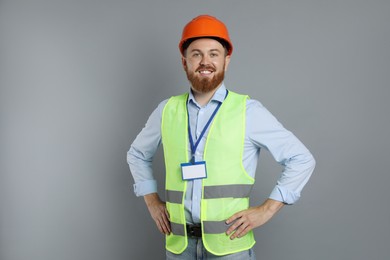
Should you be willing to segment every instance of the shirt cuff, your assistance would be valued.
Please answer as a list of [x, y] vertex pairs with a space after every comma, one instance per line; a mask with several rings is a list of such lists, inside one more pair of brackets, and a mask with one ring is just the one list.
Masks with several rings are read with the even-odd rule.
[[137, 197], [143, 196], [152, 193], [156, 193], [157, 191], [157, 184], [156, 180], [146, 180], [148, 181], [143, 181], [135, 184], [133, 185], [134, 189], [134, 192]]
[[278, 201], [285, 203], [283, 204], [291, 205], [298, 201], [300, 197], [300, 194], [295, 193], [286, 189], [286, 188], [276, 185], [269, 197], [271, 199]]

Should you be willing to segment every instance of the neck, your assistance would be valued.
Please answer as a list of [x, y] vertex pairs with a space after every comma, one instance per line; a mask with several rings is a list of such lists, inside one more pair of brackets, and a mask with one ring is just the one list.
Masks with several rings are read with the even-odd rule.
[[194, 90], [193, 94], [196, 101], [200, 106], [205, 106], [211, 99], [214, 93], [214, 92], [203, 93], [195, 92]]
[[211, 99], [220, 86], [219, 86], [211, 91], [205, 93], [196, 91], [192, 87], [192, 92], [197, 103], [201, 106], [205, 106]]

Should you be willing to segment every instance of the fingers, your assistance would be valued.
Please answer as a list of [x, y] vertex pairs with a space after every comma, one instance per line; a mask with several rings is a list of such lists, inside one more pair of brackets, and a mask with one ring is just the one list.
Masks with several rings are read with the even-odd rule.
[[152, 216], [160, 232], [164, 234], [170, 234], [171, 230], [170, 226], [169, 215], [167, 210], [165, 206], [165, 204], [162, 204], [153, 210], [153, 212]]
[[249, 231], [253, 229], [253, 226], [251, 222], [249, 217], [245, 214], [246, 212], [247, 211], [242, 211], [235, 214], [226, 221], [227, 225], [231, 224], [231, 225], [226, 232], [226, 233], [229, 237], [230, 234], [230, 239], [234, 240], [233, 239], [242, 237], [246, 235]]
[[162, 201], [159, 197], [157, 193], [150, 193], [152, 194], [145, 195], [144, 198], [149, 211], [152, 218], [155, 222], [160, 232], [164, 234], [169, 234], [171, 231], [169, 218], [169, 214], [167, 210], [165, 202]]
[[167, 211], [165, 207], [164, 206], [164, 211], [163, 211], [161, 216], [158, 221], [159, 221], [159, 223], [158, 225], [161, 233], [162, 232], [164, 234], [170, 234], [171, 231], [170, 226], [169, 216]]
[[[241, 237], [245, 235], [249, 231], [247, 222], [245, 222], [245, 218], [242, 216], [236, 214], [231, 217], [231, 219], [230, 217], [226, 223], [229, 224], [233, 223], [228, 229], [226, 232], [227, 236], [231, 235], [230, 238], [230, 239], [234, 240], [233, 239]], [[232, 218], [234, 218], [233, 222], [232, 219]]]
[[230, 237], [231, 241], [232, 240], [236, 238], [239, 238], [244, 236], [252, 229], [248, 223], [244, 222], [242, 222], [242, 224], [236, 228], [234, 232]]
[[233, 216], [229, 218], [226, 222], [227, 225], [231, 225], [227, 230], [227, 235], [229, 235], [235, 231], [242, 223], [240, 220], [242, 216], [240, 213], [242, 212], [240, 212], [233, 215]]

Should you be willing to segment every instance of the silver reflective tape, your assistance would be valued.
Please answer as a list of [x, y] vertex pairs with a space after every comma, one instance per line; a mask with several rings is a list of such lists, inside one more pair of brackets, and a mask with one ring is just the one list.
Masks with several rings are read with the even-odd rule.
[[209, 234], [218, 234], [225, 233], [227, 230], [233, 223], [228, 225], [228, 224], [225, 223], [225, 221], [203, 221], [202, 224], [203, 225], [204, 233]]
[[186, 236], [185, 235], [185, 225], [172, 222], [170, 223], [171, 225], [171, 230], [174, 235]]
[[249, 197], [251, 191], [254, 185], [250, 184], [234, 184], [232, 185], [227, 185], [209, 186], [205, 186], [204, 189], [204, 199], [225, 198], [244, 198]]
[[166, 200], [167, 202], [181, 204], [182, 202], [183, 194], [184, 193], [180, 191], [166, 190]]

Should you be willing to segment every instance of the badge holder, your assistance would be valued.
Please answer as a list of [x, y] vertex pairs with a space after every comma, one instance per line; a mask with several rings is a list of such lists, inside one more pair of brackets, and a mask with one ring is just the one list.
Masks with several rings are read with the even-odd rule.
[[182, 179], [186, 181], [191, 180], [207, 178], [206, 162], [204, 161], [198, 161], [200, 162], [188, 163], [182, 163], [181, 166], [182, 175]]

